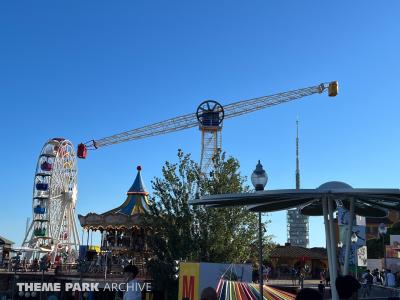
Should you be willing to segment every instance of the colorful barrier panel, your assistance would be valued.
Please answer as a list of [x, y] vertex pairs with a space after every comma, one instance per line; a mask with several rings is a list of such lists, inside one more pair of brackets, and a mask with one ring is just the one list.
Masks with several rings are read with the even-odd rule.
[[[219, 300], [258, 300], [260, 296], [258, 284], [241, 282], [225, 280], [220, 280], [217, 288], [217, 292], [219, 296]], [[294, 300], [296, 296], [293, 294], [274, 288], [270, 286], [264, 285], [263, 293], [264, 299], [269, 300]]]

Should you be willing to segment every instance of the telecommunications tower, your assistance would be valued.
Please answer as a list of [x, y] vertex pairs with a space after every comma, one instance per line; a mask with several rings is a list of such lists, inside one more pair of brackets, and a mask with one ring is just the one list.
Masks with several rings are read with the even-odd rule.
[[[299, 246], [308, 248], [309, 244], [309, 217], [301, 214], [298, 208], [287, 210], [287, 241], [293, 246]], [[296, 119], [296, 171], [295, 175], [296, 181], [296, 189], [300, 189], [300, 178], [299, 155], [299, 123]]]

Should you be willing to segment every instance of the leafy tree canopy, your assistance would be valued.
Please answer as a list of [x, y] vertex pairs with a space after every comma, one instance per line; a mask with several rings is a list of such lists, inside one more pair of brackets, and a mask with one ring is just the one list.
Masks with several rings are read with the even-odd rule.
[[[149, 268], [158, 286], [170, 286], [173, 272], [173, 260], [180, 260], [203, 262], [240, 263], [250, 261], [257, 261], [258, 221], [258, 214], [247, 211], [244, 207], [226, 208], [207, 208], [200, 206], [192, 206], [188, 204], [189, 200], [194, 198], [198, 195], [248, 192], [250, 188], [245, 184], [246, 178], [240, 174], [238, 159], [227, 157], [225, 153], [219, 153], [213, 158], [214, 168], [209, 176], [200, 176], [200, 170], [198, 164], [191, 159], [190, 154], [185, 154], [179, 149], [177, 163], [166, 162], [162, 169], [162, 177], [156, 178], [152, 181], [153, 192], [150, 208], [151, 212], [146, 220], [148, 226], [153, 229], [149, 241], [150, 247], [154, 252], [155, 259], [150, 263]], [[264, 258], [272, 246], [271, 237], [264, 233]], [[267, 222], [263, 223], [266, 232]]]

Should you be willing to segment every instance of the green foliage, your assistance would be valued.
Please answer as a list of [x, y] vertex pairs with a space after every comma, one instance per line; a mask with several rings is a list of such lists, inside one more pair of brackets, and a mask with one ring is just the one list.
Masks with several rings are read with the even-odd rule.
[[[179, 150], [177, 163], [166, 162], [162, 169], [162, 177], [154, 179], [152, 183], [153, 195], [150, 208], [151, 212], [146, 220], [153, 233], [149, 240], [150, 247], [154, 250], [155, 259], [151, 264], [150, 270], [157, 286], [161, 289], [171, 286], [172, 282], [173, 267], [172, 262], [176, 260], [203, 262], [238, 263], [257, 260], [258, 222], [258, 214], [250, 212], [243, 207], [227, 208], [206, 208], [198, 206], [189, 206], [188, 201], [195, 198], [198, 192], [200, 195], [249, 192], [249, 187], [245, 185], [246, 178], [239, 173], [239, 162], [231, 157], [227, 158], [225, 153], [220, 153], [214, 157], [214, 170], [210, 176], [199, 176], [200, 172], [199, 167], [188, 155]], [[265, 251], [271, 250], [271, 236], [264, 235]], [[266, 233], [267, 223], [263, 223], [264, 228]]]

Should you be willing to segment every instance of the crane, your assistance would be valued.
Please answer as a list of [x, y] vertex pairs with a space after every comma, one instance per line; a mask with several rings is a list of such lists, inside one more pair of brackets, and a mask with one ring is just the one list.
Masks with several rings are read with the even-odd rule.
[[221, 133], [223, 120], [246, 114], [273, 106], [291, 101], [315, 94], [320, 94], [328, 90], [328, 96], [333, 97], [338, 94], [338, 81], [333, 81], [326, 83], [322, 83], [318, 85], [289, 91], [267, 96], [260, 97], [236, 102], [223, 106], [219, 102], [212, 100], [206, 100], [199, 105], [196, 112], [172, 118], [166, 120], [113, 135], [96, 140], [92, 140], [78, 145], [78, 157], [83, 159], [87, 157], [87, 151], [111, 145], [168, 133], [182, 130], [198, 126], [202, 134], [201, 147], [201, 154], [200, 165], [202, 174], [206, 174], [212, 166], [212, 159], [214, 155], [221, 147], [222, 140]]

